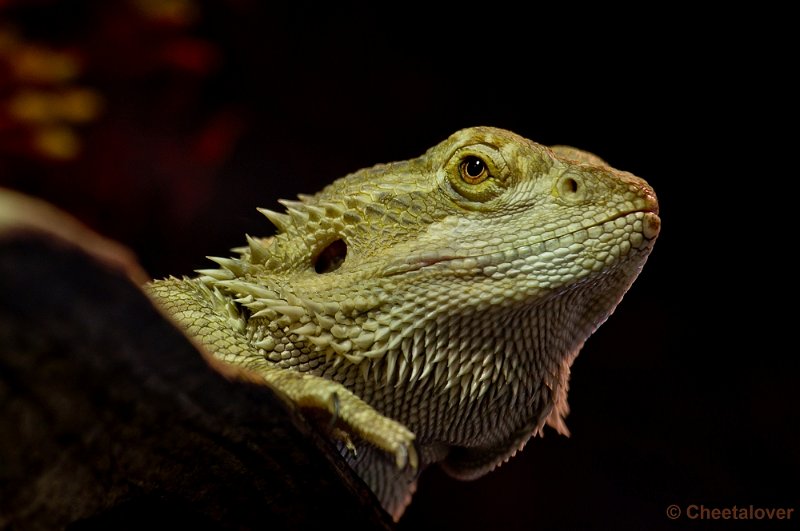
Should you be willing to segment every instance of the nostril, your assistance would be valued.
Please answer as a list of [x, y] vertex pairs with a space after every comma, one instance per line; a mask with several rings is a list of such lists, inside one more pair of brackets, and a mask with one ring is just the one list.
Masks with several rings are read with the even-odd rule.
[[563, 175], [558, 181], [556, 185], [556, 192], [562, 199], [568, 199], [577, 200], [583, 194], [582, 185], [579, 179], [572, 175]]

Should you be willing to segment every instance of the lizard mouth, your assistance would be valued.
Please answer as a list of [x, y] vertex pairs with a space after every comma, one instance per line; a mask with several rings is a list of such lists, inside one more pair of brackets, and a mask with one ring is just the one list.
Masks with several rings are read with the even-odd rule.
[[[491, 263], [481, 264], [488, 258], [497, 253], [472, 256], [462, 256], [449, 253], [428, 252], [406, 256], [405, 260], [389, 265], [384, 271], [385, 276], [391, 276], [415, 271], [431, 267], [441, 263], [462, 261], [465, 270], [471, 266], [492, 265]], [[583, 228], [535, 243], [535, 245], [542, 245], [553, 240], [563, 238], [581, 230], [612, 223], [618, 219], [641, 213], [641, 229], [638, 231], [649, 244], [658, 236], [661, 224], [657, 205], [647, 208], [622, 212], [608, 218], [589, 227]], [[497, 252], [503, 253], [514, 252], [514, 248]]]

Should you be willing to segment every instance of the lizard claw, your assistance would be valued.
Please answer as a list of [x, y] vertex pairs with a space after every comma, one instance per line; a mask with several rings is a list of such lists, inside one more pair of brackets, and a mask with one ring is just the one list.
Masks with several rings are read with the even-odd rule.
[[354, 458], [357, 457], [358, 453], [357, 448], [352, 439], [350, 435], [346, 430], [339, 428], [335, 426], [329, 426], [329, 430], [331, 437], [341, 442], [347, 450], [351, 453]]
[[413, 443], [407, 446], [402, 444], [395, 452], [395, 461], [398, 469], [404, 469], [407, 464], [410, 468], [415, 469], [418, 467], [418, 456]]

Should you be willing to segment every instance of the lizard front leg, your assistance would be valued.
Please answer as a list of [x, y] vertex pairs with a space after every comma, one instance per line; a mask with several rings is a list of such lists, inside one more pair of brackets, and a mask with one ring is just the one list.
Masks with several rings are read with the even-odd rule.
[[398, 469], [408, 465], [415, 469], [418, 465], [417, 455], [413, 444], [415, 434], [402, 424], [379, 413], [373, 408], [339, 383], [314, 375], [302, 373], [287, 369], [279, 369], [272, 367], [264, 367], [256, 370], [273, 389], [284, 395], [289, 401], [302, 409], [322, 410], [334, 417], [336, 423], [344, 423], [346, 433], [356, 434], [362, 439], [393, 455]]
[[149, 295], [175, 320], [185, 329], [189, 336], [197, 341], [216, 358], [228, 364], [242, 368], [255, 375], [294, 406], [304, 410], [321, 411], [333, 418], [337, 426], [342, 426], [345, 433], [356, 435], [365, 441], [393, 455], [398, 469], [408, 465], [416, 469], [418, 462], [414, 441], [415, 435], [404, 425], [383, 415], [339, 383], [314, 375], [274, 366], [249, 345], [243, 332], [246, 323], [235, 304], [227, 297], [195, 280], [171, 278], [152, 282], [145, 288]]

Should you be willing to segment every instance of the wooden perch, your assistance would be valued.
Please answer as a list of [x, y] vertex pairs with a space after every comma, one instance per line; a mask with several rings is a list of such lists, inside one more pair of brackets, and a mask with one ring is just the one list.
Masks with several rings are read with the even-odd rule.
[[0, 529], [140, 529], [150, 525], [200, 529], [321, 529], [340, 521], [350, 529], [388, 529], [392, 524], [368, 489], [343, 462], [331, 444], [265, 386], [208, 362], [202, 353], [154, 307], [137, 286], [146, 278], [127, 251], [89, 231], [71, 218], [46, 204], [0, 189]]

